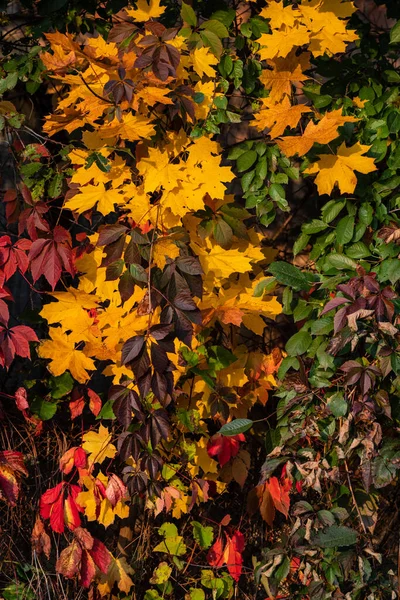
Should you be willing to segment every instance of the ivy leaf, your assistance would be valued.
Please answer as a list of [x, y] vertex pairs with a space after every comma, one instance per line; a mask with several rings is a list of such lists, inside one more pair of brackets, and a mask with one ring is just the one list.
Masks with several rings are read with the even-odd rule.
[[214, 536], [213, 530], [211, 526], [204, 526], [200, 523], [196, 521], [192, 521], [193, 532], [193, 536], [195, 540], [199, 545], [203, 549], [207, 549], [211, 546]]
[[176, 557], [182, 556], [186, 553], [187, 549], [185, 544], [183, 541], [183, 537], [178, 535], [178, 531], [175, 525], [171, 523], [164, 523], [159, 529], [159, 534], [163, 536], [164, 540], [157, 545], [153, 550], [155, 552], [159, 552], [166, 553], [172, 556]]

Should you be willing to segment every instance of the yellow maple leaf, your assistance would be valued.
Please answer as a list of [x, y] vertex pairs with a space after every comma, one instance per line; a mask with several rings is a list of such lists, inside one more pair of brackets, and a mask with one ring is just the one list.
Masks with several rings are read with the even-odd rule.
[[87, 185], [81, 188], [79, 192], [65, 202], [65, 207], [80, 214], [92, 209], [97, 205], [97, 209], [101, 214], [106, 215], [114, 212], [114, 204], [119, 204], [123, 203], [123, 197], [116, 189], [105, 189], [104, 183], [100, 183], [97, 185]]
[[94, 318], [90, 316], [88, 309], [97, 308], [98, 304], [98, 300], [95, 296], [91, 296], [73, 288], [69, 288], [67, 292], [57, 292], [51, 295], [54, 298], [59, 301], [46, 304], [40, 313], [50, 324], [60, 323], [65, 332], [69, 331], [68, 339], [72, 342], [77, 343], [82, 341], [94, 343], [99, 333], [94, 323]]
[[301, 53], [300, 56], [296, 56], [296, 52], [292, 50], [285, 58], [275, 58], [268, 61], [268, 64], [273, 70], [265, 69], [263, 70], [260, 78], [266, 89], [270, 90], [269, 98], [275, 103], [279, 102], [285, 95], [290, 96], [292, 91], [292, 84], [307, 80], [308, 76], [304, 74], [304, 71], [310, 68], [310, 53], [306, 52]]
[[286, 95], [281, 102], [277, 104], [271, 104], [268, 98], [263, 100], [263, 103], [260, 111], [254, 115], [256, 127], [262, 130], [270, 127], [269, 136], [273, 139], [281, 135], [287, 127], [292, 128], [296, 127], [303, 113], [312, 112], [311, 108], [301, 104], [291, 106], [289, 98]]
[[155, 132], [154, 126], [149, 119], [140, 115], [135, 115], [132, 113], [126, 113], [122, 115], [121, 119], [115, 119], [106, 125], [103, 125], [99, 133], [103, 139], [107, 140], [108, 138], [119, 137], [122, 139], [129, 141], [136, 141], [144, 138], [149, 139]]
[[[145, 102], [147, 106], [152, 106], [157, 103], [166, 104], [173, 104], [173, 100], [166, 95], [172, 91], [168, 88], [161, 88], [153, 86], [146, 86], [146, 87], [138, 91], [136, 95], [137, 98], [141, 98]], [[146, 135], [142, 137], [147, 137]]]
[[128, 184], [123, 187], [122, 193], [126, 201], [122, 208], [126, 211], [126, 215], [134, 220], [138, 224], [143, 225], [148, 220], [155, 223], [156, 221], [156, 214], [157, 210], [156, 207], [150, 204], [150, 199], [147, 193], [145, 193], [143, 186], [137, 186], [134, 184]]
[[90, 431], [82, 436], [83, 442], [82, 447], [89, 455], [88, 460], [89, 464], [98, 463], [102, 463], [107, 458], [114, 458], [117, 451], [115, 446], [111, 442], [112, 437], [107, 428], [100, 424], [98, 432]]
[[276, 57], [285, 57], [296, 47], [308, 44], [310, 40], [310, 33], [306, 27], [302, 25], [298, 25], [292, 28], [283, 26], [283, 29], [273, 31], [272, 34], [263, 34], [258, 41], [261, 45], [259, 52], [261, 59], [264, 60], [274, 59]]
[[332, 15], [326, 15], [327, 12], [331, 13], [338, 18], [348, 18], [357, 10], [355, 6], [353, 1], [345, 0], [306, 0], [298, 7], [300, 10], [309, 7], [313, 7], [317, 6], [320, 13], [322, 13], [325, 18], [330, 18]]
[[308, 168], [305, 172], [310, 175], [317, 174], [315, 181], [320, 194], [330, 194], [336, 184], [342, 193], [353, 193], [357, 183], [357, 178], [354, 171], [366, 174], [376, 170], [373, 158], [363, 156], [371, 147], [357, 143], [347, 149], [344, 142], [338, 149], [337, 155], [321, 155], [319, 161]]
[[43, 358], [51, 359], [48, 368], [53, 375], [58, 376], [63, 374], [68, 370], [74, 378], [81, 383], [86, 383], [89, 378], [88, 370], [93, 370], [96, 368], [93, 360], [85, 355], [82, 351], [75, 348], [75, 344], [71, 339], [61, 328], [50, 328], [49, 332], [51, 339], [43, 341], [38, 349], [38, 354]]
[[336, 28], [330, 21], [329, 25], [322, 27], [319, 32], [311, 36], [310, 39], [309, 49], [316, 58], [325, 54], [332, 55], [344, 52], [348, 43], [352, 42], [358, 39], [358, 36], [356, 32], [351, 30], [347, 30], [344, 23], [338, 20], [337, 19]]
[[355, 122], [359, 120], [354, 117], [346, 116], [341, 116], [341, 108], [325, 114], [320, 121], [316, 124], [311, 121], [308, 124], [302, 136], [287, 136], [277, 140], [278, 145], [284, 154], [289, 157], [297, 154], [301, 156], [305, 154], [310, 150], [314, 143], [327, 144], [340, 135], [337, 132], [338, 127], [347, 122]]
[[218, 246], [214, 246], [208, 254], [203, 250], [199, 255], [200, 262], [203, 269], [206, 274], [212, 271], [217, 278], [227, 278], [233, 273], [244, 273], [251, 270], [251, 258], [249, 258], [243, 253], [236, 249], [225, 250]]
[[129, 8], [125, 8], [128, 15], [138, 22], [143, 22], [147, 21], [152, 18], [156, 19], [162, 15], [165, 11], [165, 7], [160, 6], [160, 0], [149, 0], [149, 3], [145, 0], [137, 0], [135, 9]]
[[196, 73], [201, 77], [205, 74], [209, 77], [215, 77], [216, 72], [212, 67], [212, 65], [216, 65], [218, 62], [218, 58], [211, 53], [207, 47], [203, 47], [201, 48], [195, 48], [191, 54], [191, 58], [193, 63], [193, 67]]
[[87, 294], [81, 291], [71, 287], [64, 292], [54, 292], [48, 295], [58, 301], [46, 304], [41, 310], [40, 315], [47, 320], [49, 324], [60, 323], [66, 328], [67, 325], [75, 324], [77, 320], [81, 319], [82, 312], [87, 314], [87, 310], [97, 308], [99, 300], [96, 296]]
[[66, 53], [62, 46], [57, 44], [52, 45], [53, 54], [46, 52], [41, 54], [41, 59], [45, 66], [49, 71], [57, 72], [63, 70], [67, 68], [76, 62], [76, 56], [74, 51], [68, 51]]
[[259, 16], [270, 20], [270, 25], [271, 29], [280, 29], [282, 25], [284, 25], [289, 28], [294, 27], [296, 20], [300, 15], [299, 11], [290, 5], [285, 7], [282, 0], [278, 1], [269, 1], [267, 6], [262, 9]]
[[173, 259], [179, 257], [179, 249], [175, 242], [170, 238], [166, 237], [162, 238], [161, 236], [156, 242], [153, 247], [153, 259], [155, 263], [160, 269], [164, 269], [166, 262], [166, 258]]
[[118, 49], [117, 45], [113, 42], [108, 42], [100, 35], [96, 38], [88, 38], [86, 48], [93, 49], [95, 57], [100, 58], [116, 58], [118, 55]]
[[101, 596], [107, 596], [110, 594], [114, 584], [117, 584], [118, 590], [127, 594], [133, 585], [133, 581], [128, 575], [133, 573], [133, 569], [129, 566], [124, 557], [117, 559], [113, 557], [111, 563], [106, 574], [101, 574], [99, 584], [97, 585], [97, 589]]

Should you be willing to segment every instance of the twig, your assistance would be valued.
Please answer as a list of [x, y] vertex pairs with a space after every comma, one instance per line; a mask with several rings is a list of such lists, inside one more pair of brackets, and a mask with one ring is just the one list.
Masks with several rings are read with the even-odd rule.
[[367, 534], [367, 531], [364, 522], [363, 522], [361, 513], [355, 497], [351, 481], [350, 474], [347, 462], [345, 458], [344, 462], [347, 478], [353, 502], [355, 507], [362, 527], [364, 534]]

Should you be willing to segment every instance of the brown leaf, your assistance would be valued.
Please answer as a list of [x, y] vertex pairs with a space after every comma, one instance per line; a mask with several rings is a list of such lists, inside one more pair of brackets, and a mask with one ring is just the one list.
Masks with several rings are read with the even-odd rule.
[[73, 542], [62, 551], [57, 561], [56, 566], [56, 571], [61, 574], [68, 578], [72, 578], [77, 573], [79, 569], [82, 556], [82, 548], [79, 543], [75, 538]]
[[34, 527], [32, 531], [31, 538], [31, 542], [34, 550], [38, 555], [43, 552], [48, 559], [50, 558], [51, 546], [51, 541], [49, 536], [46, 531], [43, 523], [39, 515], [37, 515]]

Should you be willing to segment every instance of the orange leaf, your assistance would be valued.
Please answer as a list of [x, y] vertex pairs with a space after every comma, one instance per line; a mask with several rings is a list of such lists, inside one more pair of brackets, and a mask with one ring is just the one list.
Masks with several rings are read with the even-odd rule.
[[102, 407], [102, 403], [100, 398], [97, 393], [96, 393], [88, 387], [87, 391], [89, 398], [89, 407], [92, 413], [97, 417]]
[[279, 480], [275, 477], [271, 477], [266, 485], [268, 485], [271, 496], [275, 507], [278, 511], [283, 513], [287, 518], [290, 505], [290, 499], [288, 491], [285, 487], [280, 484]]
[[72, 420], [81, 415], [83, 411], [85, 405], [83, 395], [75, 400], [70, 402], [69, 405]]

